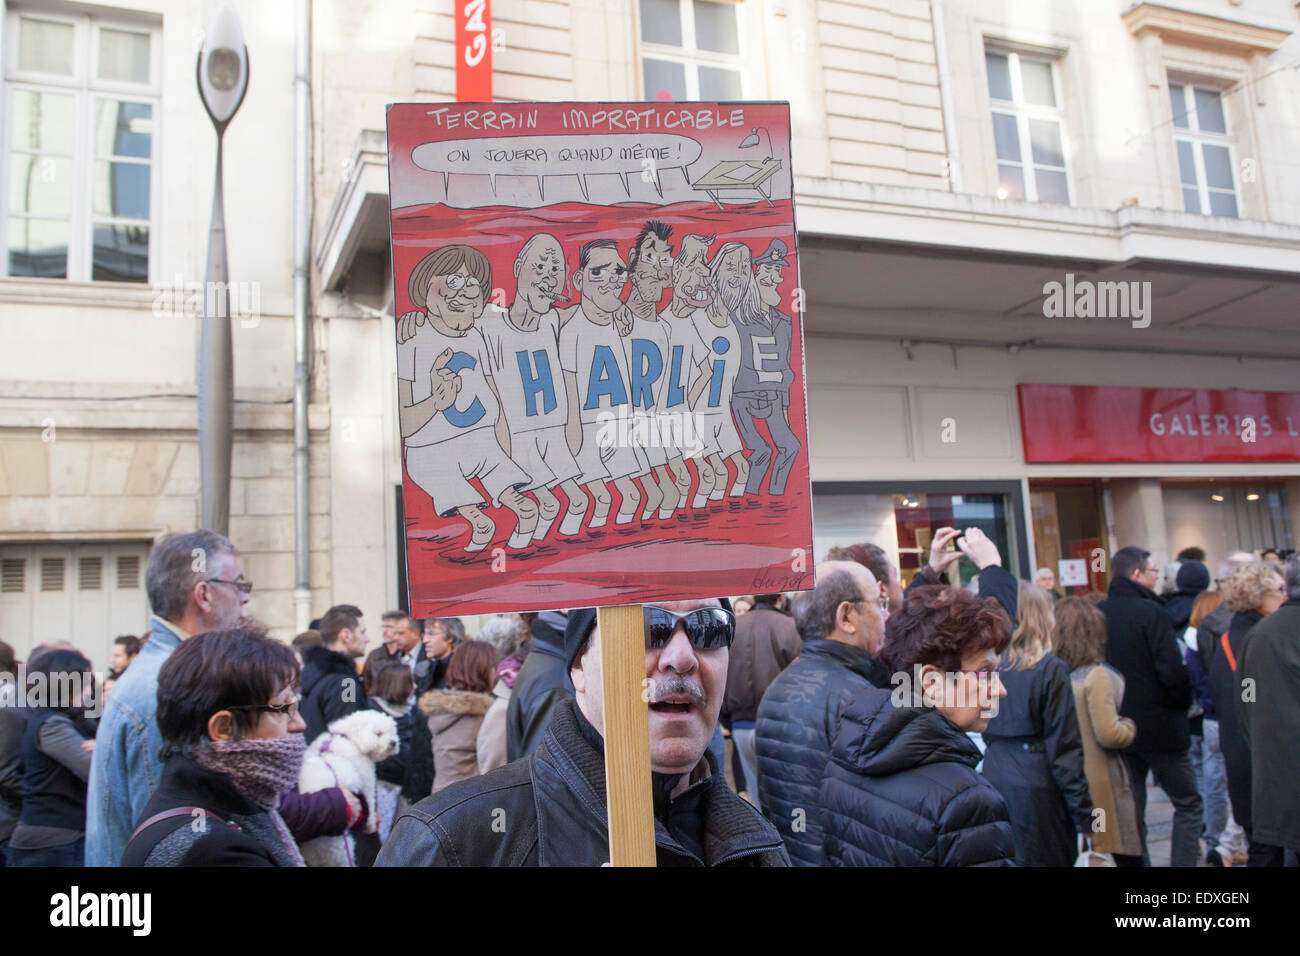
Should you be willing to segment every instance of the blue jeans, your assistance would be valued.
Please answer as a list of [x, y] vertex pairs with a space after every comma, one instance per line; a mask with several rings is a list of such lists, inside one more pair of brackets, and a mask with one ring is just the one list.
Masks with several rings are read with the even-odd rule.
[[1187, 752], [1134, 752], [1130, 750], [1123, 753], [1130, 769], [1145, 864], [1151, 865], [1146, 849], [1146, 833], [1145, 814], [1147, 798], [1146, 785], [1148, 770], [1153, 771], [1158, 783], [1168, 796], [1174, 808], [1170, 865], [1176, 867], [1196, 867], [1199, 861], [1199, 837], [1203, 821], [1202, 799]]
[[40, 849], [16, 849], [9, 845], [5, 850], [7, 865], [13, 867], [84, 867], [85, 843], [83, 836], [72, 843]]
[[1210, 850], [1218, 845], [1228, 822], [1228, 801], [1225, 766], [1220, 745], [1220, 726], [1217, 720], [1205, 718], [1203, 722], [1203, 746], [1202, 773], [1200, 782], [1204, 808], [1204, 832]]

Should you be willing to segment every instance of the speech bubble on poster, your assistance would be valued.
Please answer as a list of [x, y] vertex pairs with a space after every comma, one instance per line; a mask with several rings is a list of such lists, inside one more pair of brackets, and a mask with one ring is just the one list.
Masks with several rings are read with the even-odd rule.
[[418, 168], [443, 175], [444, 192], [451, 174], [488, 175], [494, 195], [498, 175], [534, 177], [544, 200], [544, 178], [548, 176], [572, 176], [577, 179], [584, 199], [589, 199], [586, 176], [598, 174], [619, 175], [626, 194], [631, 196], [627, 175], [646, 175], [662, 198], [659, 172], [664, 169], [685, 168], [700, 158], [702, 150], [700, 143], [686, 136], [663, 133], [640, 134], [572, 135], [543, 135], [446, 140], [421, 144], [412, 151], [412, 160]]

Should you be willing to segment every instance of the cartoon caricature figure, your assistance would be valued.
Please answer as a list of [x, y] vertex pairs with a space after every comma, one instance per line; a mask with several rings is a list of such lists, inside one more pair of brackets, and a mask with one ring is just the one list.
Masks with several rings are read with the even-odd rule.
[[[758, 495], [770, 470], [770, 494], [782, 495], [801, 444], [789, 427], [790, 387], [794, 379], [791, 360], [793, 326], [791, 318], [777, 308], [782, 298], [779, 290], [788, 249], [780, 239], [772, 240], [764, 254], [753, 261], [757, 275], [750, 273], [748, 248], [740, 243], [729, 243], [720, 250], [718, 258], [728, 257], [728, 261], [717, 264], [723, 302], [734, 319], [740, 340], [740, 361], [730, 403], [740, 435], [751, 454], [745, 492]], [[760, 418], [765, 420], [773, 445], [763, 440], [754, 422]]]
[[[701, 256], [683, 267], [690, 270], [691, 284], [697, 288], [694, 299], [708, 298], [703, 307], [696, 310], [693, 317], [698, 335], [711, 352], [706, 397], [700, 408], [704, 423], [704, 440], [708, 448], [707, 459], [713, 473], [711, 500], [719, 500], [726, 496], [736, 498], [743, 497], [749, 473], [749, 464], [744, 455], [744, 447], [736, 428], [731, 409], [733, 389], [740, 365], [740, 335], [727, 310], [711, 307], [715, 300], [721, 300], [726, 286], [723, 277], [723, 265], [730, 267], [741, 259], [742, 246], [716, 256], [708, 267]], [[736, 480], [727, 492], [728, 470], [725, 462], [728, 458], [736, 470]]]
[[[458, 514], [471, 524], [471, 539], [465, 550], [472, 553], [484, 549], [495, 535], [496, 523], [481, 510], [490, 504], [504, 505], [516, 514], [517, 524], [508, 544], [513, 549], [527, 546], [538, 523], [538, 507], [517, 490], [530, 484], [530, 478], [504, 451], [508, 437], [488, 359], [487, 348], [474, 323], [481, 317], [491, 284], [491, 266], [483, 254], [466, 245], [447, 245], [428, 254], [413, 268], [408, 285], [409, 298], [424, 314], [414, 318], [413, 334], [401, 341], [401, 332], [410, 330], [408, 322], [400, 322], [397, 359], [400, 424], [408, 475], [432, 500], [436, 513], [443, 517]], [[478, 477], [491, 500], [487, 502], [469, 481]]]
[[[668, 423], [679, 425], [695, 421], [712, 371], [712, 354], [697, 330], [696, 316], [710, 301], [706, 252], [714, 238], [691, 234], [683, 239], [672, 269], [674, 287], [672, 301], [662, 315], [670, 330], [669, 352], [661, 393], [661, 413]], [[691, 504], [693, 508], [704, 507], [715, 492], [714, 469], [707, 462], [708, 444], [700, 429], [678, 427], [677, 447], [670, 449], [669, 468], [679, 476], [678, 486], [684, 501], [690, 490], [690, 474], [683, 460], [694, 457], [699, 478]]]
[[659, 406], [667, 360], [670, 354], [668, 325], [659, 317], [658, 304], [672, 280], [671, 226], [652, 219], [645, 223], [636, 238], [628, 259], [631, 288], [624, 310], [630, 318], [629, 329], [624, 340], [631, 377], [630, 398], [634, 420], [632, 434], [640, 438], [639, 448], [648, 469], [642, 481], [645, 493], [643, 520], [653, 517], [657, 508], [659, 518], [670, 518], [679, 505], [683, 495], [669, 466]]
[[582, 472], [567, 443], [565, 432], [568, 415], [567, 394], [561, 372], [559, 353], [560, 318], [553, 303], [562, 296], [567, 277], [563, 250], [558, 238], [542, 232], [527, 239], [513, 262], [518, 291], [508, 310], [489, 303], [478, 326], [486, 345], [492, 377], [498, 387], [508, 431], [507, 453], [532, 478], [525, 489], [538, 499], [539, 523], [532, 539], [534, 543], [544, 540], [562, 507], [552, 489], [560, 485], [569, 502], [559, 533], [571, 535], [579, 532], [590, 502], [576, 480]]
[[628, 525], [640, 514], [641, 494], [633, 478], [645, 472], [635, 447], [610, 435], [605, 423], [627, 412], [629, 378], [625, 351], [615, 319], [623, 307], [621, 295], [627, 280], [627, 268], [613, 239], [597, 239], [582, 245], [572, 281], [582, 300], [560, 332], [560, 362], [565, 375], [568, 403], [567, 440], [582, 471], [578, 480], [595, 500], [589, 529], [603, 528], [613, 501], [605, 480], [611, 479], [622, 497], [615, 524]]

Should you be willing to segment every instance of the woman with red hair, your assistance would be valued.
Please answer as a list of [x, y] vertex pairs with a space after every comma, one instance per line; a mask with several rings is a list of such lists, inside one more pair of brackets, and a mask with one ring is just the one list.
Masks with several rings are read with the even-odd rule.
[[999, 657], [1011, 638], [1011, 620], [997, 601], [947, 587], [921, 586], [907, 592], [900, 610], [889, 618], [880, 658], [892, 673], [893, 690], [873, 689], [861, 693], [841, 717], [821, 791], [825, 860], [830, 865], [929, 866], [1014, 865], [1015, 847], [1006, 806], [996, 789], [975, 770], [982, 756], [967, 734], [984, 730], [1005, 692], [998, 677]]

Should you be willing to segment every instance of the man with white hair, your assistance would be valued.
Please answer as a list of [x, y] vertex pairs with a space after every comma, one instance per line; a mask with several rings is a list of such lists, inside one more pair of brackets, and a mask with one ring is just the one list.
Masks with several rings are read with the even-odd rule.
[[[598, 866], [610, 861], [605, 776], [601, 635], [593, 608], [570, 611], [564, 644], [576, 697], [556, 709], [540, 747], [531, 756], [445, 788], [400, 815], [377, 861], [377, 866]], [[645, 662], [656, 853], [659, 866], [782, 866], [790, 862], [777, 833], [756, 810], [731, 790], [709, 749], [723, 697], [734, 618], [715, 598], [643, 606]]]
[[1035, 581], [1038, 586], [1048, 593], [1053, 602], [1059, 599], [1059, 595], [1056, 590], [1056, 577], [1054, 571], [1049, 567], [1045, 566], [1039, 568], [1036, 572]]

